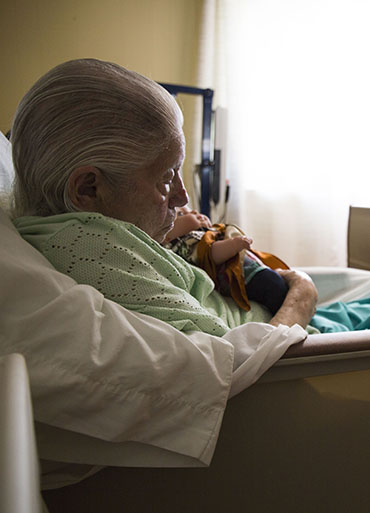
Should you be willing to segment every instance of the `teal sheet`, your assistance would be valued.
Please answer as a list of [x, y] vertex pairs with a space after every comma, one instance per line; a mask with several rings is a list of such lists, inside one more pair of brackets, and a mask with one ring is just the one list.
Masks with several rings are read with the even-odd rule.
[[341, 302], [337, 302], [325, 307], [319, 307], [316, 312], [310, 323], [310, 325], [316, 328], [322, 333], [328, 333], [348, 331], [356, 331], [370, 329], [370, 298], [363, 299], [346, 303]]

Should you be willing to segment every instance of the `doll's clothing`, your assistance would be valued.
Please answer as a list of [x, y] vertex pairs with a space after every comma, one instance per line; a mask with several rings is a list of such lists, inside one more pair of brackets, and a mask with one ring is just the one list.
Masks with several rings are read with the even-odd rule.
[[[251, 250], [244, 250], [219, 266], [214, 263], [211, 252], [211, 246], [215, 241], [245, 235], [236, 225], [215, 224], [211, 229], [203, 229], [195, 230], [184, 236], [176, 239], [167, 244], [166, 248], [171, 249], [188, 261], [204, 269], [214, 282], [217, 290], [223, 295], [232, 297], [238, 306], [248, 312], [250, 308], [249, 300], [254, 299], [254, 290], [259, 297], [263, 297], [265, 302], [260, 302], [271, 311], [276, 311], [276, 304], [281, 305], [281, 297], [286, 295], [287, 288], [284, 280], [276, 273], [263, 285], [263, 280], [259, 279], [258, 284], [252, 287], [252, 279], [260, 272], [279, 268], [288, 269], [287, 265], [277, 257], [268, 253]], [[265, 272], [262, 276], [266, 277], [270, 273]], [[245, 289], [248, 284], [248, 295]], [[279, 284], [279, 290], [275, 290]]]

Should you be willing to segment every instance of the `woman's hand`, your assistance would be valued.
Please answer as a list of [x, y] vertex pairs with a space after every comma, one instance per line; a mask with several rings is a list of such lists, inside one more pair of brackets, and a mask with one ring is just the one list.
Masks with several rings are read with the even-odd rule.
[[287, 283], [289, 288], [288, 293], [281, 307], [269, 323], [275, 326], [282, 324], [289, 326], [298, 324], [304, 328], [306, 328], [315, 312], [318, 295], [317, 290], [311, 279], [307, 274], [300, 271], [288, 270], [277, 270]]

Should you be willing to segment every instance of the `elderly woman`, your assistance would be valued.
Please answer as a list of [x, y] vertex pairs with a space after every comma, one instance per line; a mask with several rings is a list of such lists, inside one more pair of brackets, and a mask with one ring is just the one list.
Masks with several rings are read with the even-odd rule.
[[16, 170], [16, 179], [14, 199], [15, 223], [22, 236], [44, 254], [55, 267], [80, 282], [93, 285], [107, 297], [126, 307], [158, 318], [183, 331], [197, 330], [221, 336], [229, 329], [252, 320], [289, 325], [298, 324], [305, 327], [313, 315], [317, 297], [316, 289], [309, 278], [292, 271], [282, 273], [291, 288], [282, 307], [272, 319], [268, 312], [255, 303], [247, 314], [230, 300], [219, 295], [205, 273], [186, 263], [160, 245], [174, 224], [175, 208], [185, 205], [188, 199], [180, 173], [185, 151], [181, 111], [172, 96], [154, 82], [140, 75], [113, 64], [88, 59], [68, 62], [53, 69], [38, 81], [19, 104], [12, 129], [13, 157]]
[[315, 286], [307, 276], [294, 271], [280, 271], [290, 289], [281, 307], [273, 317], [259, 304], [253, 303], [249, 312], [242, 311], [230, 298], [221, 297], [215, 290], [212, 282], [204, 272], [187, 263], [160, 245], [174, 224], [175, 208], [185, 205], [188, 199], [180, 174], [184, 156], [183, 117], [175, 100], [158, 84], [138, 74], [113, 64], [90, 59], [67, 62], [51, 70], [34, 85], [19, 105], [12, 129], [13, 155], [16, 172], [14, 199], [15, 224], [22, 236], [46, 256], [57, 269], [74, 278], [77, 282], [94, 286], [106, 297], [129, 309], [155, 317], [184, 332], [200, 331], [222, 337], [228, 330], [251, 321], [268, 322], [275, 326], [297, 324], [305, 328], [314, 314], [317, 297]]
[[[7, 322], [11, 350], [25, 353], [29, 367], [36, 418], [39, 423], [41, 456], [54, 460], [44, 473], [44, 485], [51, 488], [77, 481], [93, 471], [91, 465], [124, 465], [187, 466], [197, 461], [208, 466], [212, 458], [226, 401], [249, 386], [293, 344], [305, 338], [305, 332], [299, 325], [306, 326], [314, 312], [317, 292], [308, 276], [292, 271], [281, 272], [290, 287], [283, 305], [273, 318], [255, 302], [248, 314], [214, 291], [212, 282], [204, 273], [163, 248], [160, 244], [174, 223], [175, 208], [188, 202], [180, 174], [184, 151], [181, 113], [172, 97], [162, 88], [148, 79], [113, 64], [92, 60], [81, 60], [63, 64], [50, 71], [35, 84], [20, 103], [12, 128], [13, 156], [16, 172], [13, 213], [19, 232], [66, 275], [44, 266], [38, 258], [31, 268], [22, 262], [28, 258], [40, 255], [22, 241], [14, 240], [16, 278], [28, 283], [28, 298], [47, 285], [47, 295], [37, 294], [35, 309], [23, 305], [24, 286], [18, 287], [16, 307]], [[72, 463], [71, 475], [63, 465], [59, 472], [53, 462]], [[128, 311], [103, 297], [96, 289], [112, 300], [134, 311]], [[122, 488], [122, 478], [110, 493]], [[266, 320], [273, 325], [248, 321]]]

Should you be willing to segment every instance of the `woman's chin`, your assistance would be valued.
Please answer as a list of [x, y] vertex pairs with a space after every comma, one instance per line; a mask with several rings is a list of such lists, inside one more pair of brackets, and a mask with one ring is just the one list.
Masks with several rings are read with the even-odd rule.
[[160, 244], [166, 241], [167, 236], [174, 226], [174, 222], [170, 222], [172, 223], [165, 227], [159, 232], [154, 236], [151, 238], [153, 238]]

